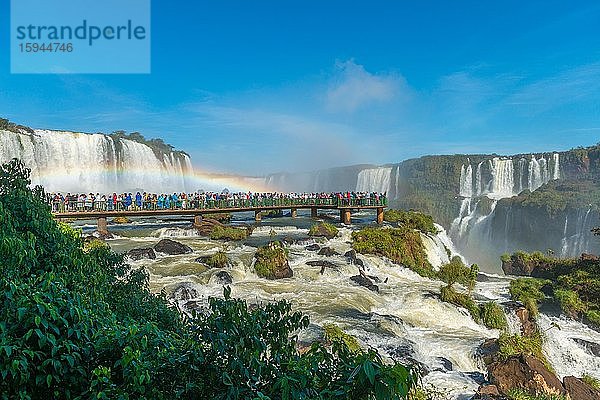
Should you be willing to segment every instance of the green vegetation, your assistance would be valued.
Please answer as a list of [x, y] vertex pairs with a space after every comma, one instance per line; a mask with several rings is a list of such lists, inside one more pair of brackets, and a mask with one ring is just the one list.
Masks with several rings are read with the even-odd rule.
[[210, 213], [202, 215], [204, 216], [202, 217], [215, 220], [224, 223], [230, 222], [231, 218], [231, 213]]
[[502, 332], [498, 340], [500, 350], [499, 354], [501, 359], [505, 360], [512, 356], [519, 355], [529, 355], [534, 357], [541, 361], [551, 372], [553, 369], [547, 360], [542, 350], [543, 339], [541, 334], [537, 332], [531, 335], [524, 336], [518, 335], [520, 334], [512, 335]]
[[504, 311], [500, 305], [492, 301], [485, 303], [480, 307], [480, 314], [483, 324], [487, 327], [491, 329], [497, 329], [502, 330], [507, 328], [507, 320]]
[[212, 268], [222, 268], [226, 267], [229, 263], [229, 259], [224, 251], [218, 251], [218, 252], [206, 258], [203, 262], [207, 265]]
[[214, 240], [218, 240], [222, 239], [229, 240], [242, 240], [248, 238], [248, 230], [244, 228], [240, 228], [225, 226], [216, 225], [210, 234], [210, 238]]
[[333, 238], [337, 236], [339, 232], [335, 225], [327, 222], [320, 222], [320, 223], [313, 225], [310, 229], [308, 233], [309, 236], [323, 237], [327, 237], [329, 239]]
[[532, 316], [536, 316], [539, 312], [538, 305], [547, 297], [540, 289], [549, 282], [545, 280], [533, 278], [519, 278], [510, 282], [509, 291], [513, 300], [521, 302], [528, 310]]
[[588, 374], [584, 374], [582, 378], [583, 381], [597, 390], [600, 391], [600, 380]]
[[384, 220], [391, 223], [398, 223], [398, 225], [408, 228], [415, 229], [425, 233], [437, 234], [439, 230], [435, 227], [433, 217], [430, 215], [415, 211], [408, 211], [392, 209], [384, 210]]
[[468, 310], [472, 317], [477, 323], [481, 322], [480, 311], [479, 307], [472, 298], [470, 294], [466, 293], [460, 293], [455, 290], [452, 286], [443, 286], [441, 289], [441, 300], [458, 306], [463, 307]]
[[314, 342], [308, 351], [300, 354], [297, 349], [297, 332], [309, 325], [308, 317], [293, 311], [286, 301], [249, 306], [245, 301], [230, 298], [230, 289], [225, 287], [224, 298], [210, 298], [202, 312], [189, 316], [178, 313], [162, 296], [149, 292], [148, 274], [144, 268], [133, 269], [105, 245], [94, 245], [84, 251], [80, 232], [53, 220], [41, 189], [29, 190], [28, 172], [21, 163], [14, 161], [0, 167], [0, 289], [3, 294], [0, 309], [0, 391], [2, 398], [113, 399], [367, 399], [405, 399], [419, 379], [414, 371], [399, 364], [386, 365], [377, 353], [371, 350], [352, 353], [344, 346], [334, 343], [330, 347]]
[[356, 353], [360, 351], [361, 347], [356, 338], [353, 336], [346, 333], [340, 328], [334, 324], [325, 324], [323, 327], [325, 333], [325, 337], [327, 341], [332, 342], [337, 342], [341, 343], [347, 347], [350, 352]]
[[254, 256], [256, 259], [254, 266], [256, 272], [259, 277], [270, 279], [276, 278], [277, 271], [287, 265], [287, 261], [288, 251], [281, 242], [278, 241], [272, 242], [265, 246], [258, 248]]
[[507, 393], [509, 400], [567, 400], [567, 397], [560, 395], [547, 395], [541, 394], [537, 395], [533, 395], [524, 390], [520, 389], [512, 389]]
[[371, 254], [386, 257], [397, 264], [405, 266], [425, 277], [434, 277], [437, 275], [428, 261], [425, 251], [419, 232], [405, 227], [401, 228], [377, 227], [368, 227], [352, 233], [353, 247], [356, 251], [362, 254]]
[[470, 290], [474, 288], [479, 270], [477, 264], [474, 264], [470, 267], [466, 267], [459, 256], [454, 256], [449, 263], [442, 265], [438, 273], [438, 278], [452, 287], [456, 283], [462, 284]]
[[124, 139], [130, 140], [144, 144], [151, 148], [159, 160], [163, 160], [164, 155], [172, 153], [173, 154], [180, 157], [188, 154], [183, 151], [176, 151], [173, 146], [164, 142], [161, 138], [147, 139], [139, 132], [134, 132], [128, 133], [122, 130], [117, 130], [108, 135], [110, 137], [114, 139], [118, 147], [119, 141], [117, 140]]
[[[511, 262], [522, 263], [533, 275], [542, 276], [547, 279], [521, 278], [511, 281], [510, 292], [512, 298], [523, 303], [535, 316], [539, 304], [549, 301], [557, 302], [565, 314], [573, 318], [585, 316], [588, 322], [600, 326], [600, 262], [593, 260], [551, 258], [538, 252], [530, 254], [519, 252], [510, 256]], [[545, 293], [552, 297], [547, 297]]]

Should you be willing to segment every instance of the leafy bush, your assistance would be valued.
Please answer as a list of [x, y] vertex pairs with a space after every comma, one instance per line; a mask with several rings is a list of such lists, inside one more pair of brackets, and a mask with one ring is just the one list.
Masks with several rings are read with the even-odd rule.
[[587, 307], [585, 303], [581, 301], [577, 293], [571, 290], [558, 289], [554, 291], [554, 296], [556, 300], [560, 303], [561, 308], [565, 314], [571, 317], [576, 318], [581, 313], [586, 311]]
[[600, 311], [596, 310], [588, 310], [585, 314], [586, 318], [595, 325], [600, 327]]
[[549, 281], [532, 278], [518, 278], [510, 282], [509, 291], [513, 300], [523, 303], [533, 317], [538, 314], [538, 304], [542, 302], [547, 296], [540, 290]]
[[500, 305], [495, 302], [490, 301], [484, 304], [480, 308], [480, 314], [483, 324], [487, 327], [491, 329], [505, 329], [507, 326], [507, 320], [504, 311]]
[[225, 226], [216, 225], [210, 234], [210, 238], [214, 240], [218, 240], [222, 239], [229, 240], [242, 240], [248, 238], [248, 231], [244, 228], [240, 228]]
[[209, 298], [207, 307], [197, 314], [185, 318], [169, 305], [164, 296], [150, 293], [146, 269], [133, 269], [106, 246], [92, 246], [84, 251], [80, 233], [53, 220], [41, 189], [29, 190], [28, 172], [19, 161], [0, 166], [0, 291], [3, 295], [0, 301], [0, 391], [2, 398], [121, 399], [284, 399], [389, 399], [406, 398], [419, 379], [412, 369], [397, 364], [387, 365], [374, 350], [353, 352], [335, 342], [330, 348], [315, 342], [304, 355], [297, 351], [297, 332], [308, 326], [308, 318], [297, 311], [292, 313], [290, 304], [284, 301], [249, 307], [245, 301], [230, 299], [230, 289], [225, 289], [224, 298]]
[[541, 394], [537, 395], [533, 395], [521, 389], [512, 389], [507, 393], [509, 400], [567, 400], [567, 397], [560, 395], [547, 395]]
[[468, 310], [474, 320], [479, 323], [481, 320], [480, 314], [480, 310], [478, 306], [469, 294], [465, 293], [460, 293], [455, 290], [452, 286], [445, 286], [441, 288], [441, 300], [458, 306], [463, 307]]
[[394, 263], [408, 267], [422, 276], [427, 277], [435, 277], [435, 272], [428, 260], [419, 232], [412, 229], [405, 228], [373, 227], [368, 227], [352, 233], [353, 247], [356, 251], [362, 254], [371, 254], [386, 257]]
[[397, 223], [401, 226], [406, 228], [415, 229], [425, 233], [435, 234], [439, 233], [438, 229], [435, 227], [433, 217], [429, 215], [416, 211], [407, 211], [401, 210], [389, 209], [384, 212], [384, 220], [391, 223]]
[[451, 286], [456, 283], [459, 283], [465, 286], [471, 290], [474, 288], [479, 270], [478, 266], [474, 264], [470, 267], [466, 267], [459, 256], [454, 256], [449, 263], [442, 265], [437, 275], [444, 282]]

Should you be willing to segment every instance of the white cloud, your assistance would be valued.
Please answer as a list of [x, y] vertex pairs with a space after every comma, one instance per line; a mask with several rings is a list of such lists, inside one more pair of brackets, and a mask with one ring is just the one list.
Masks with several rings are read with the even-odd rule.
[[371, 74], [361, 65], [356, 64], [353, 60], [336, 63], [336, 76], [326, 93], [326, 105], [329, 110], [334, 111], [352, 112], [368, 104], [376, 102], [386, 102], [391, 100], [397, 96], [403, 94], [401, 90], [407, 87], [404, 78], [398, 75], [388, 74]]

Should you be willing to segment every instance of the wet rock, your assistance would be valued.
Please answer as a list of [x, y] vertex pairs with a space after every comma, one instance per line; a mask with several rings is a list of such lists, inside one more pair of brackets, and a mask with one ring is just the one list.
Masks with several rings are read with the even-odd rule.
[[444, 357], [438, 357], [438, 359], [440, 362], [444, 371], [452, 371], [453, 369], [453, 364], [451, 361]]
[[156, 255], [154, 249], [152, 248], [138, 248], [130, 250], [126, 253], [127, 257], [134, 261], [142, 259], [156, 259]]
[[194, 261], [203, 265], [210, 269], [213, 268], [223, 268], [232, 266], [231, 262], [227, 256], [221, 258], [216, 256], [220, 253], [217, 253], [217, 255], [201, 256], [196, 258]]
[[192, 249], [188, 246], [170, 239], [161, 239], [154, 247], [155, 251], [171, 255], [175, 255], [191, 253]]
[[600, 357], [600, 344], [582, 339], [578, 338], [572, 338], [572, 340], [591, 354], [597, 357]]
[[314, 261], [310, 261], [306, 262], [307, 265], [321, 267], [320, 274], [323, 274], [326, 268], [335, 269], [333, 270], [338, 270], [338, 266], [331, 262], [323, 260], [316, 260]]
[[254, 268], [258, 276], [269, 279], [275, 279], [290, 278], [293, 276], [293, 272], [289, 265], [287, 258], [287, 251], [280, 242], [271, 242], [268, 245], [258, 248], [254, 256], [255, 258]]
[[521, 331], [523, 335], [528, 336], [533, 335], [536, 331], [536, 326], [534, 321], [529, 312], [525, 307], [521, 307], [515, 311], [515, 312], [521, 323]]
[[315, 243], [316, 244], [312, 244], [305, 247], [306, 250], [311, 251], [318, 251], [320, 250], [320, 246], [319, 245]]
[[357, 257], [357, 252], [353, 249], [348, 251], [343, 255], [351, 262], [349, 263], [354, 263]]
[[375, 292], [379, 292], [379, 287], [373, 283], [373, 281], [368, 277], [362, 274], [357, 275], [353, 276], [350, 279], [354, 282], [370, 290]]
[[497, 361], [500, 348], [498, 340], [499, 339], [494, 338], [485, 340], [477, 349], [476, 353], [484, 362], [487, 366]]
[[335, 252], [332, 248], [328, 247], [323, 247], [318, 253], [318, 255], [323, 255], [328, 257], [336, 255], [339, 255], [339, 253]]
[[486, 378], [484, 374], [478, 371], [474, 371], [470, 372], [464, 372], [463, 374], [471, 379], [475, 382], [481, 385], [488, 383]]
[[501, 395], [498, 389], [495, 385], [489, 384], [482, 384], [478, 389], [477, 393], [475, 395], [472, 399], [475, 400], [504, 400], [508, 398], [502, 395]]
[[492, 384], [496, 385], [500, 392], [506, 394], [512, 389], [521, 389], [532, 394], [559, 395], [564, 395], [565, 390], [560, 380], [551, 372], [546, 368], [542, 362], [533, 357], [525, 355], [526, 356], [513, 356], [503, 361], [498, 361], [488, 365], [488, 371], [490, 380]]
[[376, 276], [372, 275], [366, 275], [368, 278], [377, 283], [381, 283], [382, 282], [380, 278]]
[[571, 399], [576, 400], [596, 400], [600, 399], [600, 392], [587, 383], [578, 378], [572, 376], [568, 376], [563, 379], [564, 386], [567, 392]]
[[198, 297], [198, 293], [191, 282], [184, 282], [177, 287], [173, 292], [172, 296], [174, 300], [179, 301], [188, 301]]
[[233, 278], [232, 277], [228, 272], [224, 271], [220, 271], [215, 274], [215, 275], [218, 280], [220, 284], [230, 284], [233, 282]]
[[218, 226], [224, 227], [225, 225], [218, 220], [213, 218], [203, 217], [199, 225], [194, 225], [194, 228], [196, 228], [199, 234], [203, 236], [210, 236], [212, 233], [215, 227]]
[[313, 237], [324, 237], [328, 239], [331, 239], [337, 236], [338, 232], [337, 228], [331, 224], [325, 223], [319, 223], [313, 226], [312, 226], [308, 234]]
[[358, 266], [360, 268], [364, 268], [364, 264], [363, 260], [357, 257], [354, 261], [354, 264]]

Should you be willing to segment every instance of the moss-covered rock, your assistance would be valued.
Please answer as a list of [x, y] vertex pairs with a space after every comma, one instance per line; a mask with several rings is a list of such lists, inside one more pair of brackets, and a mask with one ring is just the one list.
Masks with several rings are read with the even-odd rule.
[[441, 289], [441, 300], [455, 305], [467, 309], [471, 315], [474, 320], [479, 323], [481, 320], [479, 307], [468, 293], [464, 293], [458, 292], [451, 286], [443, 286]]
[[241, 228], [226, 226], [222, 226], [216, 225], [213, 229], [209, 237], [214, 240], [219, 240], [223, 239], [228, 240], [242, 240], [247, 238], [249, 234], [249, 230], [245, 228]]
[[360, 351], [361, 349], [360, 345], [357, 340], [354, 336], [350, 335], [345, 332], [335, 324], [325, 324], [323, 327], [326, 341], [330, 342], [337, 342], [345, 345], [350, 351], [355, 353]]
[[288, 251], [281, 242], [272, 242], [267, 245], [259, 248], [256, 252], [254, 257], [255, 259], [254, 268], [258, 276], [269, 279], [274, 279], [289, 278], [293, 276], [293, 272], [289, 265], [287, 258], [288, 254]]
[[207, 256], [202, 256], [197, 258], [196, 261], [205, 265], [210, 268], [222, 268], [226, 267], [230, 265], [230, 261], [228, 257], [224, 251], [219, 251], [213, 255]]
[[123, 224], [130, 223], [130, 219], [124, 216], [117, 216], [119, 217], [114, 217], [111, 222], [114, 224]]
[[482, 323], [487, 327], [491, 329], [505, 329], [507, 326], [507, 320], [504, 311], [500, 305], [494, 302], [490, 301], [480, 306], [480, 315]]
[[425, 233], [437, 234], [438, 230], [434, 224], [433, 216], [416, 211], [410, 211], [391, 209], [389, 209], [384, 212], [384, 221], [392, 223], [396, 223], [400, 226], [412, 229], [415, 229]]
[[409, 228], [368, 227], [352, 233], [353, 245], [353, 249], [362, 254], [371, 254], [386, 257], [394, 263], [408, 267], [422, 276], [429, 277], [435, 277], [436, 274], [428, 260], [424, 246], [419, 232]]
[[328, 239], [332, 239], [338, 235], [338, 230], [333, 224], [325, 222], [321, 222], [314, 225], [310, 228], [308, 235], [315, 237], [325, 237]]

